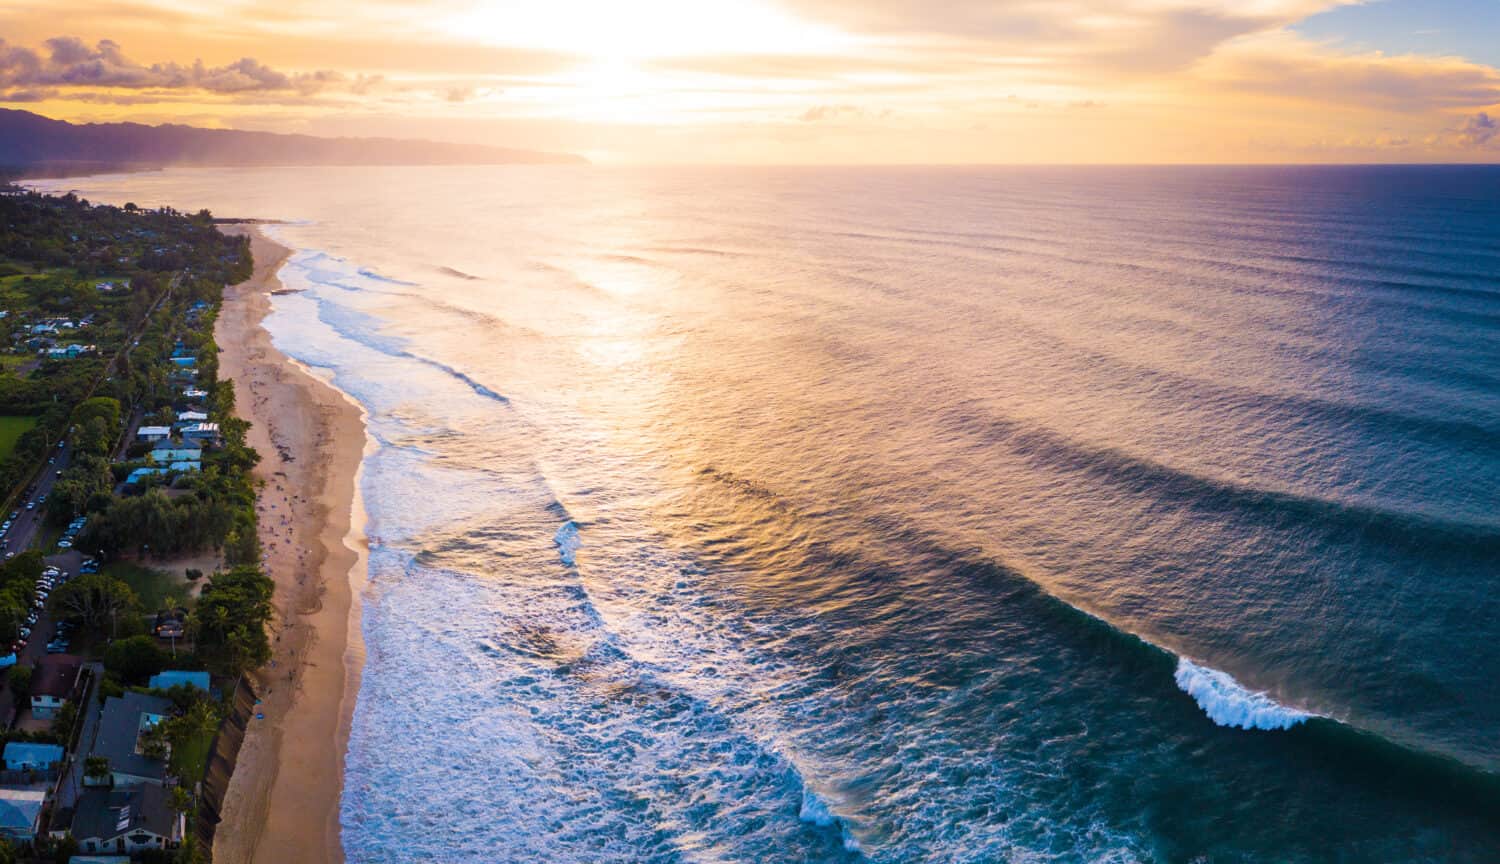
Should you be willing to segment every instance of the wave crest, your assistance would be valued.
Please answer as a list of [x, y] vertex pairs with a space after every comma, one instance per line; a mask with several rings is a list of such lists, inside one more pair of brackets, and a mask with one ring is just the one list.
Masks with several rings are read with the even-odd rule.
[[1218, 670], [1198, 665], [1185, 658], [1179, 658], [1174, 676], [1178, 687], [1193, 698], [1216, 725], [1247, 729], [1282, 730], [1291, 728], [1317, 715], [1290, 708], [1279, 703], [1264, 693], [1248, 690], [1228, 674]]

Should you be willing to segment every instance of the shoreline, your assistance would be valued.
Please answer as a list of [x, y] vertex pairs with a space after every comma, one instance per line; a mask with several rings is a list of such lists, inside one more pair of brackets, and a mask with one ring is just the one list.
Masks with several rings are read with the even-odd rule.
[[222, 232], [250, 236], [256, 266], [250, 280], [226, 288], [214, 335], [220, 349], [220, 377], [234, 379], [237, 413], [252, 423], [248, 441], [263, 457], [253, 473], [261, 483], [256, 502], [266, 571], [276, 583], [271, 663], [252, 674], [265, 720], [251, 720], [225, 798], [212, 854], [219, 864], [277, 864], [284, 861], [343, 862], [339, 816], [344, 762], [363, 657], [355, 589], [367, 557], [358, 481], [367, 445], [363, 412], [353, 401], [311, 370], [276, 350], [261, 322], [271, 309], [270, 296], [283, 288], [276, 273], [292, 251], [264, 236], [254, 224], [221, 225]]

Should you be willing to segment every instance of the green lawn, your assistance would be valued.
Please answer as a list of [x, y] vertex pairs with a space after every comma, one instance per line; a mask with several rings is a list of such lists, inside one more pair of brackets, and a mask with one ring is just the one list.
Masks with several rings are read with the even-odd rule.
[[173, 743], [170, 758], [170, 766], [172, 773], [183, 779], [184, 784], [190, 786], [203, 778], [216, 727], [209, 727], [193, 730], [193, 734]]
[[37, 416], [12, 416], [0, 416], [0, 460], [7, 458], [13, 451], [19, 438], [27, 431], [36, 425], [38, 421]]
[[173, 598], [173, 605], [191, 607], [188, 596], [188, 588], [170, 574], [128, 561], [115, 561], [104, 564], [101, 568], [101, 573], [125, 582], [134, 590], [141, 602], [141, 608], [148, 614], [167, 607], [167, 598]]

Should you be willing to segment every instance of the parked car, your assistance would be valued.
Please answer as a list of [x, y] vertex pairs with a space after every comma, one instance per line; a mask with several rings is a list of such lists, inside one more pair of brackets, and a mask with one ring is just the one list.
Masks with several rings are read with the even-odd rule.
[[64, 538], [57, 543], [58, 547], [62, 549], [67, 549], [71, 548], [73, 544], [70, 539]]

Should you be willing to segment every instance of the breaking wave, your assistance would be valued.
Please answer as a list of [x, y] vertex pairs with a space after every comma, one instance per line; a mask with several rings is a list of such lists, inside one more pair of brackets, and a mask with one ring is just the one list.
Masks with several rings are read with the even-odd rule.
[[1286, 730], [1317, 715], [1284, 706], [1264, 693], [1250, 690], [1239, 683], [1227, 673], [1196, 664], [1185, 658], [1179, 658], [1174, 678], [1179, 688], [1193, 697], [1211, 720], [1218, 725], [1243, 729]]

